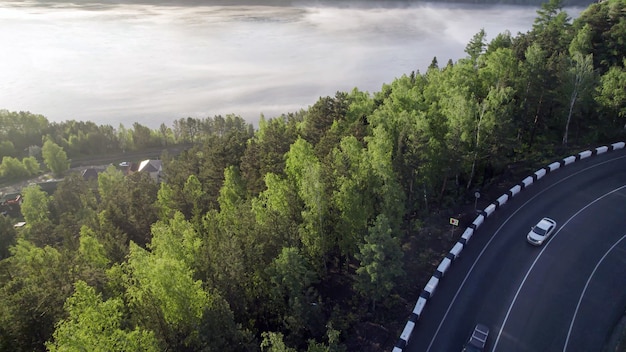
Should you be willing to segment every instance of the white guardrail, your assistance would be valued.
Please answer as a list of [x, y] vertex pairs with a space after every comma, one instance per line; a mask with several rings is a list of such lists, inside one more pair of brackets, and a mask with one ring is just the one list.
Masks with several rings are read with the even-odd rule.
[[595, 155], [599, 155], [611, 151], [625, 148], [626, 142], [619, 142], [606, 146], [602, 146], [591, 150], [587, 150], [553, 163], [536, 171], [531, 175], [523, 179], [520, 184], [514, 186], [506, 193], [499, 197], [496, 201], [485, 208], [465, 230], [459, 240], [454, 244], [452, 248], [441, 261], [434, 274], [429, 280], [422, 291], [408, 320], [401, 334], [399, 339], [393, 348], [393, 352], [402, 352], [407, 345], [418, 321], [427, 303], [434, 295], [440, 281], [451, 267], [452, 264], [460, 255], [465, 246], [467, 246], [471, 238], [475, 233], [477, 228], [502, 205], [538, 180], [550, 173], [560, 168]]

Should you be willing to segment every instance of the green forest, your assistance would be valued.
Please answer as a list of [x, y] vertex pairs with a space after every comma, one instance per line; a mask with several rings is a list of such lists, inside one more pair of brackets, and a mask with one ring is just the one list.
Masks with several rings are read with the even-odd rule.
[[[453, 241], [447, 219], [453, 210], [474, 202], [473, 193], [511, 175], [513, 165], [529, 166], [580, 148], [623, 140], [626, 134], [626, 0], [609, 0], [591, 4], [573, 21], [558, 0], [542, 4], [532, 27], [524, 34], [499, 33], [490, 42], [482, 29], [467, 43], [464, 58], [440, 63], [435, 57], [427, 70], [407, 73], [371, 94], [356, 89], [321, 98], [305, 109], [271, 118], [262, 117], [257, 128], [235, 115], [180, 119], [154, 130], [140, 124], [114, 127], [79, 121], [51, 122], [41, 114], [0, 110], [0, 184], [9, 185], [48, 173], [61, 180], [52, 191], [34, 183], [21, 189], [20, 211], [0, 214], [0, 351], [362, 351], [389, 350], [396, 341], [422, 287]], [[69, 169], [76, 160], [109, 156], [120, 161], [131, 153], [184, 145], [185, 149], [177, 154], [162, 153], [163, 175], [158, 183], [143, 172], [128, 174], [115, 162], [94, 179], [86, 179]]]

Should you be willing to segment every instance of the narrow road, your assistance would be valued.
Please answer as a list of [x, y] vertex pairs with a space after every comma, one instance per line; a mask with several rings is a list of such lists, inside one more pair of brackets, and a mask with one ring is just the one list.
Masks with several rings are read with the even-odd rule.
[[[626, 231], [626, 151], [622, 149], [577, 162], [554, 172], [533, 184], [495, 212], [475, 233], [469, 244], [440, 283], [436, 293], [428, 302], [405, 351], [459, 351], [475, 324], [479, 322], [488, 325], [492, 331], [487, 344], [487, 351], [581, 351], [600, 350], [606, 339], [626, 308]], [[558, 230], [549, 241], [540, 248], [527, 244], [525, 237], [531, 226], [545, 215], [557, 220]]]

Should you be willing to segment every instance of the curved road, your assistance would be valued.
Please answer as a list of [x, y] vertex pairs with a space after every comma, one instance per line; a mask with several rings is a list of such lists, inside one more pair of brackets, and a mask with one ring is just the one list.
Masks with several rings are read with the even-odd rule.
[[[441, 281], [435, 293], [426, 306], [404, 351], [459, 351], [476, 323], [480, 322], [489, 326], [491, 331], [486, 350], [511, 352], [522, 351], [600, 351], [614, 325], [626, 310], [626, 150], [621, 149], [580, 161], [554, 171], [511, 199], [486, 220], [477, 230], [469, 243]], [[546, 215], [557, 221], [557, 229], [550, 240], [541, 247], [534, 247], [528, 244], [525, 237], [531, 226]]]

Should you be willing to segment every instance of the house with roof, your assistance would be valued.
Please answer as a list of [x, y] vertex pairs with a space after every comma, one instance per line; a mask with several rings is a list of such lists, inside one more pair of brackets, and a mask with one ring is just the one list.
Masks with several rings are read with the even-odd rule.
[[161, 181], [162, 169], [162, 161], [154, 159], [148, 159], [140, 162], [137, 169], [137, 172], [143, 172], [148, 173], [153, 180], [158, 183]]
[[93, 179], [97, 180], [99, 173], [100, 173], [106, 170], [104, 168], [90, 167], [83, 170], [82, 169], [81, 175], [84, 180], [93, 180]]
[[0, 205], [10, 205], [21, 204], [23, 200], [21, 194], [22, 193], [9, 193], [2, 195], [2, 196], [0, 200]]

